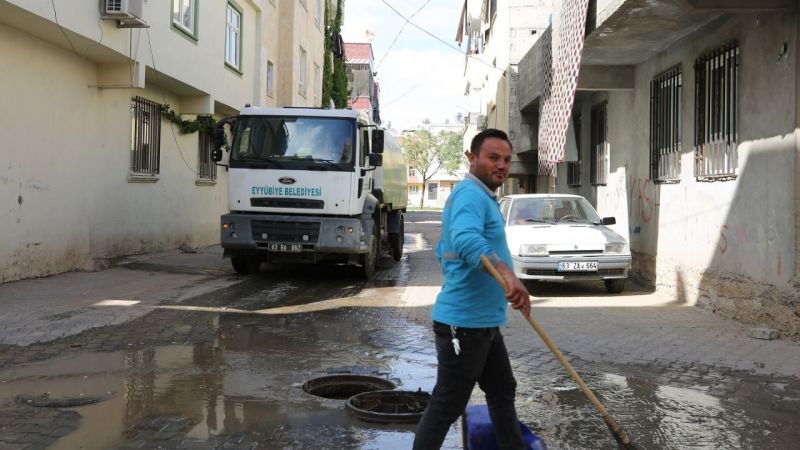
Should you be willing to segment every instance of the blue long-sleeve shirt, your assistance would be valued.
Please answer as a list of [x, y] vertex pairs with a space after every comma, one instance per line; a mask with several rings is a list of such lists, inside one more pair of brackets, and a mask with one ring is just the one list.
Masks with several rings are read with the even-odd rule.
[[501, 260], [512, 268], [511, 258], [506, 239], [503, 220], [495, 195], [477, 178], [468, 173], [465, 180], [457, 185], [449, 197], [442, 216], [442, 234], [436, 249], [436, 256], [442, 268], [445, 282], [433, 308], [432, 317], [435, 321], [459, 327], [476, 328], [501, 326], [506, 324], [507, 301], [503, 290], [490, 274], [483, 269], [479, 256], [484, 255], [496, 262]]

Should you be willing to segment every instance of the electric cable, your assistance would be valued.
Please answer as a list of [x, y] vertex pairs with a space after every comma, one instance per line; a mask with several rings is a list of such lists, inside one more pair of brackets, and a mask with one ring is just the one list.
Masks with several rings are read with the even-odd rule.
[[[192, 169], [184, 157], [180, 148], [174, 128], [174, 124], [169, 120], [170, 128], [176, 147], [177, 151], [184, 164], [194, 177], [198, 174], [196, 170]], [[157, 75], [160, 73], [156, 67], [149, 29], [146, 29], [147, 36], [148, 40], [148, 46], [150, 51], [152, 64], [154, 70]], [[161, 94], [164, 104], [169, 104], [168, 103], [162, 91]]]
[[462, 51], [461, 49], [450, 44], [429, 31], [416, 24], [406, 17], [385, 0], [380, 0], [396, 14], [405, 20], [414, 27], [438, 41], [449, 48], [453, 50], [493, 69], [504, 72], [506, 71], [486, 62], [481, 59]]
[[385, 59], [402, 33], [405, 28], [408, 24], [410, 19], [413, 18], [420, 12], [429, 4], [431, 0], [426, 0], [410, 17], [409, 15], [409, 20], [406, 20], [392, 41], [376, 66], [375, 69], [377, 71], [381, 64]]
[[71, 48], [73, 52], [79, 56], [84, 57], [76, 49], [69, 38], [64, 29], [59, 22], [58, 15], [55, 4], [55, 0], [51, 0], [51, 4], [54, 14], [54, 19], [57, 26], [65, 38]]

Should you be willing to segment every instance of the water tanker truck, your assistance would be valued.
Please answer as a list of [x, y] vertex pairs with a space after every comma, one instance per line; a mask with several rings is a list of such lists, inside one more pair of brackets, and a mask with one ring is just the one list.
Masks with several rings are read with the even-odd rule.
[[274, 264], [332, 262], [355, 266], [363, 277], [372, 278], [381, 251], [389, 252], [395, 261], [400, 260], [403, 250], [404, 216], [407, 203], [407, 170], [401, 147], [391, 135], [369, 120], [367, 115], [356, 111], [306, 108], [264, 108], [247, 106], [238, 115], [220, 120], [214, 129], [212, 159], [218, 163], [227, 155], [229, 212], [221, 216], [221, 245], [237, 273], [256, 273], [263, 261]]

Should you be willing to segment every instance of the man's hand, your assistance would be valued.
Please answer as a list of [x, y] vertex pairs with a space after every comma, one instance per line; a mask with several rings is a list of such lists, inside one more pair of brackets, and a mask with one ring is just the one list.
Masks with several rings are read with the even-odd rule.
[[506, 264], [501, 262], [500, 264], [495, 267], [500, 274], [505, 280], [508, 287], [506, 294], [506, 298], [513, 308], [521, 311], [526, 317], [530, 317], [531, 306], [529, 293], [522, 282], [517, 278], [513, 271]]

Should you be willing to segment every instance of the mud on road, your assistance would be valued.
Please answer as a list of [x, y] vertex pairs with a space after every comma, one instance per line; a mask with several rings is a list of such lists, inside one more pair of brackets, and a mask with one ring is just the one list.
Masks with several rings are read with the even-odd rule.
[[[176, 265], [152, 260], [129, 265], [126, 269], [156, 276], [162, 272], [198, 274], [219, 288], [186, 291], [152, 303], [148, 310], [121, 324], [91, 327], [58, 339], [24, 345], [0, 345], [0, 449], [213, 448], [315, 449], [322, 448], [410, 449], [415, 425], [383, 425], [363, 422], [345, 413], [342, 401], [307, 395], [300, 387], [308, 378], [331, 373], [362, 373], [389, 378], [404, 390], [431, 390], [436, 376], [428, 307], [441, 280], [430, 246], [438, 237], [438, 216], [425, 214], [409, 217], [404, 258], [397, 264], [384, 260], [374, 281], [365, 282], [338, 267], [299, 266], [286, 268], [264, 267], [259, 275], [243, 278], [220, 266], [208, 267], [184, 261]], [[571, 343], [561, 349], [635, 441], [646, 448], [793, 448], [800, 438], [800, 383], [796, 377], [736, 370], [723, 365], [669, 361], [663, 358], [621, 363], [612, 354], [581, 358], [580, 345]], [[616, 448], [605, 425], [532, 331], [514, 322], [504, 330], [518, 381], [519, 417], [545, 438], [550, 448]], [[54, 327], [88, 311], [84, 308], [48, 316]], [[545, 327], [573, 312], [565, 309], [540, 312]], [[461, 448], [459, 423], [452, 428], [444, 448]], [[665, 344], [642, 338], [642, 344], [658, 348]], [[483, 403], [481, 392], [476, 389], [472, 402]], [[584, 333], [591, 341], [593, 330], [588, 325]]]

